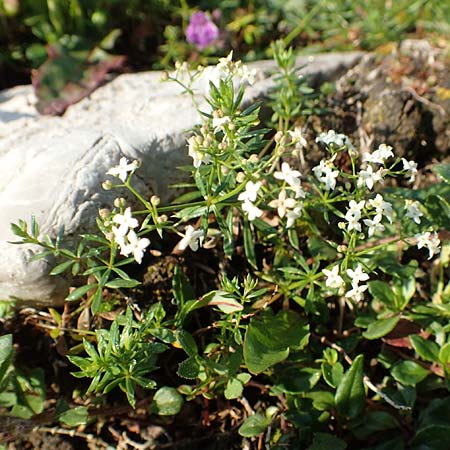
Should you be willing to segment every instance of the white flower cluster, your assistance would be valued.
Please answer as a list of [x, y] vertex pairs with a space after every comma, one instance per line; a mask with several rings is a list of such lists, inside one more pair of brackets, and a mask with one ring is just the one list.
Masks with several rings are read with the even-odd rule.
[[349, 139], [345, 134], [337, 133], [333, 130], [328, 130], [330, 131], [320, 133], [320, 134], [316, 139], [316, 143], [322, 143], [328, 146], [333, 145], [337, 147], [343, 147], [345, 146], [351, 149], [354, 148]]
[[120, 254], [127, 256], [133, 254], [134, 259], [140, 264], [141, 264], [144, 253], [150, 242], [150, 240], [146, 238], [139, 238], [134, 230], [139, 224], [137, 219], [133, 218], [131, 210], [128, 206], [125, 210], [123, 214], [115, 214], [112, 219], [112, 223], [120, 225], [118, 227], [114, 225], [111, 228], [114, 240], [120, 247]]
[[188, 154], [193, 160], [193, 167], [198, 168], [203, 164], [209, 164], [211, 161], [211, 156], [205, 151], [212, 142], [212, 137], [207, 133], [205, 127], [201, 127], [201, 135], [199, 134], [191, 136], [187, 141], [188, 143]]
[[334, 168], [332, 161], [327, 161], [321, 160], [319, 166], [317, 166], [312, 169], [316, 177], [319, 181], [325, 185], [325, 190], [334, 190], [336, 186], [336, 180], [339, 174], [339, 170], [333, 170]]
[[365, 272], [359, 263], [355, 270], [349, 269], [346, 271], [351, 280], [351, 287], [353, 288], [345, 293], [345, 297], [351, 298], [356, 302], [360, 302], [363, 298], [363, 294], [368, 288], [368, 284], [359, 284], [369, 279], [369, 275]]
[[418, 249], [425, 248], [429, 251], [429, 255], [428, 259], [430, 259], [436, 254], [440, 253], [440, 240], [436, 232], [425, 232], [423, 233], [419, 233], [414, 236], [417, 241], [417, 245]]
[[120, 160], [118, 165], [112, 168], [105, 173], [119, 178], [123, 182], [125, 182], [128, 176], [128, 173], [135, 171], [141, 164], [136, 160], [131, 163], [123, 156]]
[[[351, 269], [347, 269], [346, 272], [351, 281], [351, 289], [345, 293], [345, 297], [350, 298], [359, 303], [363, 298], [363, 294], [368, 288], [368, 284], [360, 284], [360, 283], [368, 280], [369, 276], [359, 263], [355, 270]], [[339, 273], [340, 266], [337, 264], [332, 267], [332, 269], [323, 269], [323, 273], [326, 277], [325, 283], [326, 287], [333, 289], [339, 289], [345, 286], [345, 281]]]

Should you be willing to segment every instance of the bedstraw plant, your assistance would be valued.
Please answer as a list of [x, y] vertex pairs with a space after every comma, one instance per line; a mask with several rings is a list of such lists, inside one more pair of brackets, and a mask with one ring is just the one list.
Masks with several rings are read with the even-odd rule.
[[[110, 327], [84, 335], [83, 346], [75, 345], [68, 353], [76, 376], [92, 379], [87, 393], [103, 396], [117, 385], [125, 392], [130, 404], [158, 387], [150, 411], [162, 414], [177, 414], [185, 400], [222, 398], [245, 406], [236, 422], [241, 436], [247, 440], [261, 435], [270, 448], [374, 448], [439, 448], [439, 441], [450, 434], [449, 418], [450, 328], [450, 286], [446, 271], [449, 261], [448, 237], [450, 165], [441, 163], [433, 168], [442, 181], [422, 188], [412, 188], [420, 169], [414, 161], [396, 156], [394, 148], [382, 143], [370, 152], [361, 152], [348, 137], [332, 130], [321, 133], [315, 138], [323, 150], [323, 158], [312, 168], [302, 160], [311, 145], [297, 119], [305, 113], [294, 85], [297, 75], [293, 53], [278, 43], [272, 48], [280, 68], [271, 98], [275, 130], [262, 127], [259, 117], [261, 104], [244, 102], [246, 86], [253, 83], [256, 74], [229, 55], [216, 66], [189, 71], [182, 63], [165, 79], [182, 85], [198, 107], [201, 121], [187, 141], [192, 182], [179, 200], [164, 206], [156, 196], [146, 199], [133, 186], [133, 176], [140, 164], [122, 157], [103, 185], [107, 189], [127, 190], [137, 200], [132, 204], [119, 197], [110, 211], [103, 210], [97, 221], [99, 233], [83, 235], [74, 250], [62, 245], [63, 229], [56, 239], [41, 236], [36, 221], [12, 226], [21, 243], [37, 244], [61, 260], [51, 273], [58, 275], [67, 271], [85, 282], [71, 292], [66, 301], [89, 305], [93, 316], [116, 308], [116, 316]], [[145, 303], [125, 294], [141, 283], [125, 270], [151, 261], [156, 239], [170, 240], [179, 235], [174, 254], [184, 253], [188, 262], [200, 248], [221, 260], [217, 287], [203, 295], [196, 294], [181, 264], [175, 268], [168, 302]], [[169, 354], [177, 354], [169, 383], [156, 371]], [[196, 90], [209, 78], [208, 92], [204, 97]], [[114, 305], [129, 302], [125, 314]], [[230, 268], [236, 263], [242, 269], [236, 276]]]

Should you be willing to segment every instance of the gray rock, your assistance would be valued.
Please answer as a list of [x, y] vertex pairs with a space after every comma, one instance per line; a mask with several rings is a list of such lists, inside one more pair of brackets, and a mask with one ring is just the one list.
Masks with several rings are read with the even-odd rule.
[[[175, 168], [187, 162], [186, 141], [188, 130], [198, 123], [199, 117], [188, 96], [182, 95], [181, 90], [175, 83], [161, 83], [161, 72], [121, 75], [80, 102], [70, 107], [62, 117], [38, 116], [33, 107], [35, 100], [30, 86], [21, 86], [0, 93], [0, 202], [2, 209], [0, 220], [0, 299], [17, 299], [30, 304], [59, 305], [67, 294], [68, 283], [62, 278], [49, 276], [53, 261], [49, 259], [29, 261], [36, 249], [30, 246], [14, 245], [8, 242], [16, 239], [10, 229], [10, 224], [21, 219], [28, 220], [34, 214], [42, 232], [54, 235], [63, 224], [68, 235], [76, 238], [80, 233], [95, 230], [95, 219], [99, 208], [110, 206], [117, 192], [103, 190], [100, 185], [107, 178], [106, 173], [123, 155], [130, 160], [137, 159], [144, 163], [135, 176], [137, 188], [146, 196], [156, 192], [164, 201], [170, 197], [169, 185], [179, 180], [184, 174]], [[299, 65], [306, 65], [302, 72], [316, 79], [332, 79], [357, 63], [361, 56], [360, 52], [299, 58]], [[253, 65], [261, 71], [258, 80], [248, 92], [247, 101], [263, 97], [274, 84], [268, 74], [275, 67], [272, 61], [262, 61]]]

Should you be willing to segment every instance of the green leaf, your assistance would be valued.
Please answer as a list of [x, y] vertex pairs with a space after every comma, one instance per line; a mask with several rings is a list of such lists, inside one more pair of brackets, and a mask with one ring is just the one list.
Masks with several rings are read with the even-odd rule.
[[243, 391], [243, 385], [241, 381], [239, 379], [235, 378], [231, 378], [227, 383], [224, 393], [226, 399], [233, 399], [237, 398], [241, 396]]
[[184, 400], [182, 396], [175, 388], [166, 386], [161, 388], [155, 393], [151, 407], [151, 411], [159, 415], [164, 416], [171, 415], [175, 415], [179, 413], [184, 403]]
[[414, 386], [418, 383], [426, 378], [429, 372], [424, 368], [418, 364], [413, 361], [402, 361], [395, 365], [392, 370], [391, 373], [394, 379], [399, 382], [406, 386]]
[[450, 425], [431, 425], [426, 427], [419, 430], [414, 437], [409, 448], [413, 450], [444, 450], [448, 449], [448, 447], [450, 436]]
[[[439, 354], [439, 360], [442, 364], [446, 364], [450, 363], [450, 342], [445, 344], [441, 347]], [[1, 380], [1, 376], [0, 378]]]
[[238, 430], [239, 434], [244, 437], [253, 437], [258, 435], [264, 432], [272, 421], [261, 414], [258, 413], [248, 417]]
[[327, 384], [332, 387], [335, 388], [341, 383], [343, 375], [344, 370], [342, 364], [338, 362], [331, 364], [325, 361], [321, 365], [322, 376]]
[[343, 378], [336, 391], [335, 397], [335, 401], [338, 412], [340, 415], [354, 418], [361, 414], [364, 409], [365, 399], [365, 395], [363, 379], [363, 355], [358, 355], [349, 369], [344, 375]]
[[379, 300], [391, 309], [396, 309], [395, 295], [389, 284], [378, 280], [368, 282], [369, 287], [369, 291], [374, 298]]
[[74, 427], [79, 425], [83, 425], [87, 423], [88, 415], [88, 411], [87, 407], [81, 406], [80, 406], [67, 410], [60, 414], [58, 418], [60, 422], [70, 427]]
[[424, 338], [418, 335], [410, 335], [409, 338], [412, 345], [414, 349], [420, 357], [426, 361], [433, 362], [439, 362], [439, 357], [440, 349], [438, 345], [433, 341], [424, 339]]
[[194, 357], [191, 357], [179, 363], [177, 373], [180, 377], [188, 379], [196, 379], [200, 371], [200, 367], [197, 361]]
[[198, 353], [198, 348], [196, 343], [194, 339], [191, 334], [184, 330], [180, 330], [177, 334], [177, 338], [181, 346], [186, 353], [191, 357], [196, 356]]
[[12, 334], [8, 334], [0, 337], [0, 383], [1, 383], [11, 363], [13, 353]]
[[74, 301], [79, 299], [83, 296], [88, 292], [98, 286], [96, 285], [98, 284], [91, 284], [89, 285], [85, 285], [78, 288], [73, 291], [72, 291], [70, 295], [66, 297], [66, 301]]
[[400, 427], [396, 418], [390, 414], [384, 411], [369, 411], [362, 417], [361, 417], [356, 426], [352, 426], [351, 430], [359, 440], [363, 440], [368, 438], [372, 434], [391, 429]]
[[370, 324], [365, 332], [363, 332], [363, 336], [367, 339], [371, 340], [380, 338], [386, 335], [392, 331], [400, 320], [400, 316], [395, 316], [389, 318], [376, 320]]
[[315, 433], [312, 445], [307, 448], [307, 450], [343, 450], [347, 448], [347, 444], [342, 440], [330, 434], [324, 433]]
[[450, 183], [450, 164], [448, 163], [442, 163], [434, 166], [433, 169], [445, 182]]
[[117, 278], [110, 281], [108, 281], [105, 285], [105, 287], [117, 289], [120, 288], [132, 288], [137, 286], [141, 284], [139, 281], [133, 279], [125, 280], [127, 279]]
[[230, 314], [239, 311], [243, 310], [243, 305], [234, 299], [233, 295], [224, 291], [219, 290], [215, 291], [212, 291], [207, 294], [203, 296], [202, 300], [206, 301], [208, 305], [217, 306], [223, 313]]
[[244, 341], [244, 360], [249, 371], [254, 374], [260, 373], [279, 362], [287, 358], [290, 348], [298, 350], [303, 348], [307, 345], [309, 337], [309, 328], [299, 315], [291, 311], [286, 310], [280, 311], [275, 317], [270, 309], [257, 316], [251, 319], [246, 331]]
[[257, 266], [254, 245], [254, 240], [250, 225], [248, 220], [244, 220], [243, 235], [245, 255], [249, 263], [253, 268], [257, 269]]
[[287, 393], [292, 394], [307, 393], [317, 384], [321, 377], [321, 371], [315, 368], [309, 367], [300, 368], [296, 367], [290, 367], [283, 371], [273, 388], [273, 393]]
[[76, 261], [67, 261], [65, 262], [60, 264], [56, 266], [51, 270], [50, 275], [57, 275], [62, 273], [72, 266], [75, 262]]

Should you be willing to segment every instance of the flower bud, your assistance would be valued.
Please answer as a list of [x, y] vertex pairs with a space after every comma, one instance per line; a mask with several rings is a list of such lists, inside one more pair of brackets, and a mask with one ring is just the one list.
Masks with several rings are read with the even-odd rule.
[[161, 200], [160, 199], [157, 195], [153, 195], [150, 199], [150, 203], [154, 206], [155, 206], [155, 207], [159, 205]]
[[163, 71], [162, 75], [161, 76], [161, 81], [167, 81], [169, 79], [169, 75], [167, 71]]
[[113, 183], [109, 180], [107, 180], [102, 183], [102, 188], [105, 190], [110, 190], [114, 187]]
[[162, 215], [157, 218], [157, 222], [161, 224], [167, 222], [168, 220], [168, 219], [167, 215], [164, 214]]
[[104, 220], [105, 220], [109, 217], [111, 213], [110, 209], [106, 208], [103, 208], [98, 211], [100, 217]]
[[244, 173], [243, 172], [239, 172], [238, 174], [237, 172], [236, 181], [239, 183], [245, 182], [244, 181], [246, 177]]
[[259, 162], [259, 156], [257, 154], [253, 154], [249, 157], [248, 162], [255, 164]]
[[114, 206], [117, 208], [121, 208], [125, 207], [126, 203], [126, 200], [122, 197], [118, 198], [117, 197], [114, 201]]

